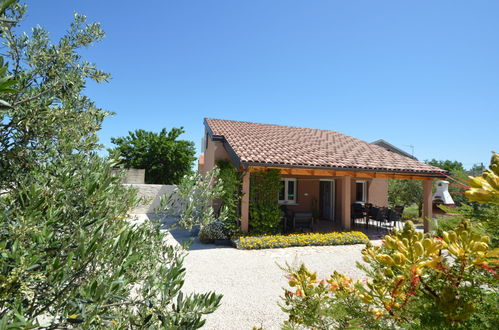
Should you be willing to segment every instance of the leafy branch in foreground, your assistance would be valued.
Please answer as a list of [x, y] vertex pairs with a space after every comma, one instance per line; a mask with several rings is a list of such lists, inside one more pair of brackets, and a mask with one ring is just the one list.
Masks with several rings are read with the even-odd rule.
[[489, 170], [484, 170], [482, 176], [472, 177], [469, 178], [470, 189], [467, 190], [465, 194], [470, 200], [482, 203], [490, 203], [499, 204], [499, 154], [494, 152], [492, 157], [490, 166]]
[[96, 134], [108, 113], [96, 107], [90, 99], [82, 95], [87, 79], [104, 82], [110, 77], [80, 57], [78, 50], [96, 42], [105, 35], [97, 23], [87, 24], [84, 16], [77, 14], [68, 32], [55, 44], [51, 43], [45, 30], [39, 27], [33, 29], [31, 36], [15, 33], [17, 22], [22, 20], [26, 7], [15, 3], [6, 9], [0, 21], [0, 30], [5, 57], [0, 66], [0, 99], [5, 101], [0, 111], [0, 328], [138, 328], [197, 329], [204, 324], [203, 315], [213, 312], [219, 305], [221, 296], [214, 293], [184, 295], [181, 290], [184, 282], [183, 251], [168, 245], [158, 223], [129, 221], [127, 212], [137, 203], [135, 192], [121, 185], [118, 177], [112, 176], [112, 167], [117, 163], [97, 157], [98, 140]]
[[302, 325], [321, 328], [356, 326], [366, 328], [431, 328], [435, 327], [452, 328], [460, 327], [473, 328], [492, 328], [498, 321], [495, 311], [498, 294], [498, 278], [495, 270], [498, 264], [498, 249], [492, 250], [488, 245], [489, 237], [474, 234], [467, 223], [461, 224], [455, 231], [445, 232], [443, 238], [427, 237], [415, 230], [411, 222], [407, 222], [401, 231], [394, 230], [391, 234], [386, 236], [381, 247], [368, 244], [362, 253], [368, 266], [359, 265], [369, 279], [364, 283], [357, 281], [335, 272], [330, 278], [324, 281], [318, 281], [315, 273], [310, 272], [302, 265], [299, 269], [289, 270], [289, 284], [292, 289], [285, 292], [283, 310], [290, 315], [286, 326]]

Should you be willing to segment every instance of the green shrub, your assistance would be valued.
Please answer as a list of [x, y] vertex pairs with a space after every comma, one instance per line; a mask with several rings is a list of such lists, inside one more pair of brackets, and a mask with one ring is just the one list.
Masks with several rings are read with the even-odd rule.
[[217, 166], [219, 169], [219, 177], [222, 187], [220, 198], [221, 202], [219, 219], [223, 219], [225, 229], [229, 236], [237, 236], [240, 232], [240, 226], [238, 220], [240, 219], [239, 210], [239, 203], [242, 197], [241, 184], [242, 183], [241, 174], [229, 161], [218, 161]]
[[[88, 79], [99, 83], [110, 78], [80, 56], [78, 50], [90, 46], [105, 35], [98, 24], [87, 24], [85, 16], [76, 14], [70, 27], [58, 42], [52, 44], [47, 31], [40, 27], [34, 28], [30, 34], [18, 34], [15, 30], [25, 11], [25, 7], [15, 4], [0, 16], [0, 36], [7, 61], [0, 61], [0, 156], [0, 329], [27, 329], [36, 328], [59, 329], [77, 328], [86, 329], [121, 329], [144, 328], [191, 329], [204, 325], [203, 315], [212, 312], [219, 306], [220, 296], [213, 293], [184, 295], [181, 291], [185, 274], [182, 251], [168, 245], [158, 223], [153, 222], [135, 223], [127, 219], [127, 213], [137, 202], [134, 191], [128, 190], [112, 172], [113, 162], [102, 159], [96, 154], [99, 148], [97, 134], [107, 113], [97, 107], [82, 93]], [[17, 91], [6, 91], [5, 87], [14, 85]]]
[[191, 230], [194, 227], [198, 226], [201, 228], [216, 220], [220, 220], [220, 216], [216, 215], [213, 208], [213, 202], [220, 197], [223, 188], [221, 182], [218, 178], [219, 169], [215, 167], [212, 171], [210, 171], [203, 175], [199, 173], [184, 176], [174, 191], [169, 194], [161, 195], [159, 207], [156, 209], [156, 213], [166, 216], [179, 214], [179, 218], [177, 225], [182, 228]]
[[257, 172], [251, 174], [250, 191], [250, 222], [251, 232], [255, 234], [275, 234], [279, 232], [279, 227], [282, 216], [280, 208], [277, 202], [280, 186], [280, 172], [274, 169], [270, 169], [265, 172]]
[[224, 240], [229, 239], [229, 237], [227, 233], [223, 222], [221, 221], [215, 221], [207, 225], [202, 228], [201, 229], [199, 233], [199, 238], [202, 243], [213, 243], [214, 240]]
[[344, 328], [352, 326], [369, 328], [396, 329], [432, 329], [443, 328], [447, 329], [464, 328], [469, 329], [496, 328], [499, 318], [497, 313], [498, 289], [499, 282], [496, 273], [498, 251], [489, 248], [489, 237], [475, 234], [471, 231], [469, 223], [463, 223], [453, 231], [445, 232], [442, 239], [426, 236], [415, 230], [411, 222], [407, 222], [402, 231], [394, 230], [391, 234], [386, 236], [381, 247], [368, 244], [362, 253], [368, 266], [359, 266], [369, 280], [365, 282], [356, 281], [336, 272], [327, 280], [319, 281], [315, 273], [309, 272], [304, 265], [298, 269], [291, 269], [289, 273], [289, 284], [292, 290], [285, 290], [283, 310], [290, 315], [285, 327], [294, 328], [301, 326], [324, 329], [329, 328]]
[[312, 233], [284, 235], [252, 236], [241, 237], [235, 240], [237, 249], [255, 249], [278, 248], [298, 246], [315, 246], [336, 245], [359, 244], [364, 244], [370, 241], [364, 233], [353, 231], [351, 232]]

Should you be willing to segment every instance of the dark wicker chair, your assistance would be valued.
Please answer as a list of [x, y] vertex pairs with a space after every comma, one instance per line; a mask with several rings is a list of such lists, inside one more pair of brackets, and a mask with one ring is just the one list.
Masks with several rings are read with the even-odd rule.
[[397, 227], [397, 223], [400, 223], [401, 221], [401, 213], [400, 213], [395, 209], [393, 210], [388, 210], [388, 214], [387, 219], [393, 229], [394, 226]]
[[293, 219], [293, 231], [297, 231], [298, 227], [303, 233], [303, 229], [307, 228], [313, 231], [313, 217], [312, 212], [307, 212], [303, 211], [305, 212], [294, 212]]
[[365, 215], [364, 208], [361, 204], [357, 203], [353, 203], [351, 206], [351, 219], [353, 222], [353, 224], [355, 224], [355, 220], [358, 219], [365, 219]]
[[368, 221], [371, 220], [372, 220], [376, 221], [377, 215], [379, 211], [379, 208], [374, 206], [372, 206], [368, 211]]
[[374, 219], [373, 220], [378, 223], [378, 226], [382, 226], [384, 224], [388, 223], [388, 218], [387, 220], [388, 214], [388, 209], [386, 208], [379, 208]]
[[282, 231], [283, 233], [287, 233], [290, 225], [292, 225], [293, 217], [293, 212], [288, 209], [287, 205], [281, 205], [280, 207], [282, 216], [281, 221], [281, 225]]
[[394, 207], [394, 210], [401, 216], [403, 215], [404, 207], [405, 206], [403, 206], [398, 205]]

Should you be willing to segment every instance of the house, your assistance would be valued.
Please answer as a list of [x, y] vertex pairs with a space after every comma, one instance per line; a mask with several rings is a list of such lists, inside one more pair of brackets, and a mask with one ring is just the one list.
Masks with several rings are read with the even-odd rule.
[[[380, 206], [387, 206], [388, 190], [388, 179], [405, 179], [422, 180], [424, 189], [424, 217], [432, 217], [432, 180], [444, 177], [443, 170], [388, 150], [382, 147], [357, 139], [335, 131], [206, 118], [204, 122], [205, 132], [203, 150], [198, 166], [200, 172], [205, 173], [213, 168], [218, 160], [230, 160], [243, 174], [243, 195], [241, 205], [241, 230], [247, 233], [249, 226], [249, 189], [251, 173], [262, 171], [272, 168], [280, 171], [282, 178], [278, 204], [285, 204], [293, 211], [311, 211], [314, 205], [318, 206], [321, 218], [330, 220], [340, 224], [343, 229], [349, 230], [351, 225], [351, 206], [353, 202], [370, 203]], [[426, 231], [429, 224], [425, 224]]]
[[417, 160], [417, 158], [412, 155], [408, 153], [386, 141], [382, 139], [380, 139], [370, 143], [380, 146], [384, 148], [389, 151], [397, 153], [403, 156], [411, 158]]

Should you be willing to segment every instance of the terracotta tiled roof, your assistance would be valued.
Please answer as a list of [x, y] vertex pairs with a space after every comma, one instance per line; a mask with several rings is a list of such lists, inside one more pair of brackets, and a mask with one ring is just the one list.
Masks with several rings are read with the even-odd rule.
[[345, 168], [356, 170], [367, 170], [391, 172], [406, 172], [436, 174], [441, 174], [444, 170], [395, 153], [380, 147], [335, 131], [295, 127], [206, 118], [205, 123], [214, 136], [222, 137], [239, 158], [242, 164], [259, 164], [288, 166], [292, 167]]

